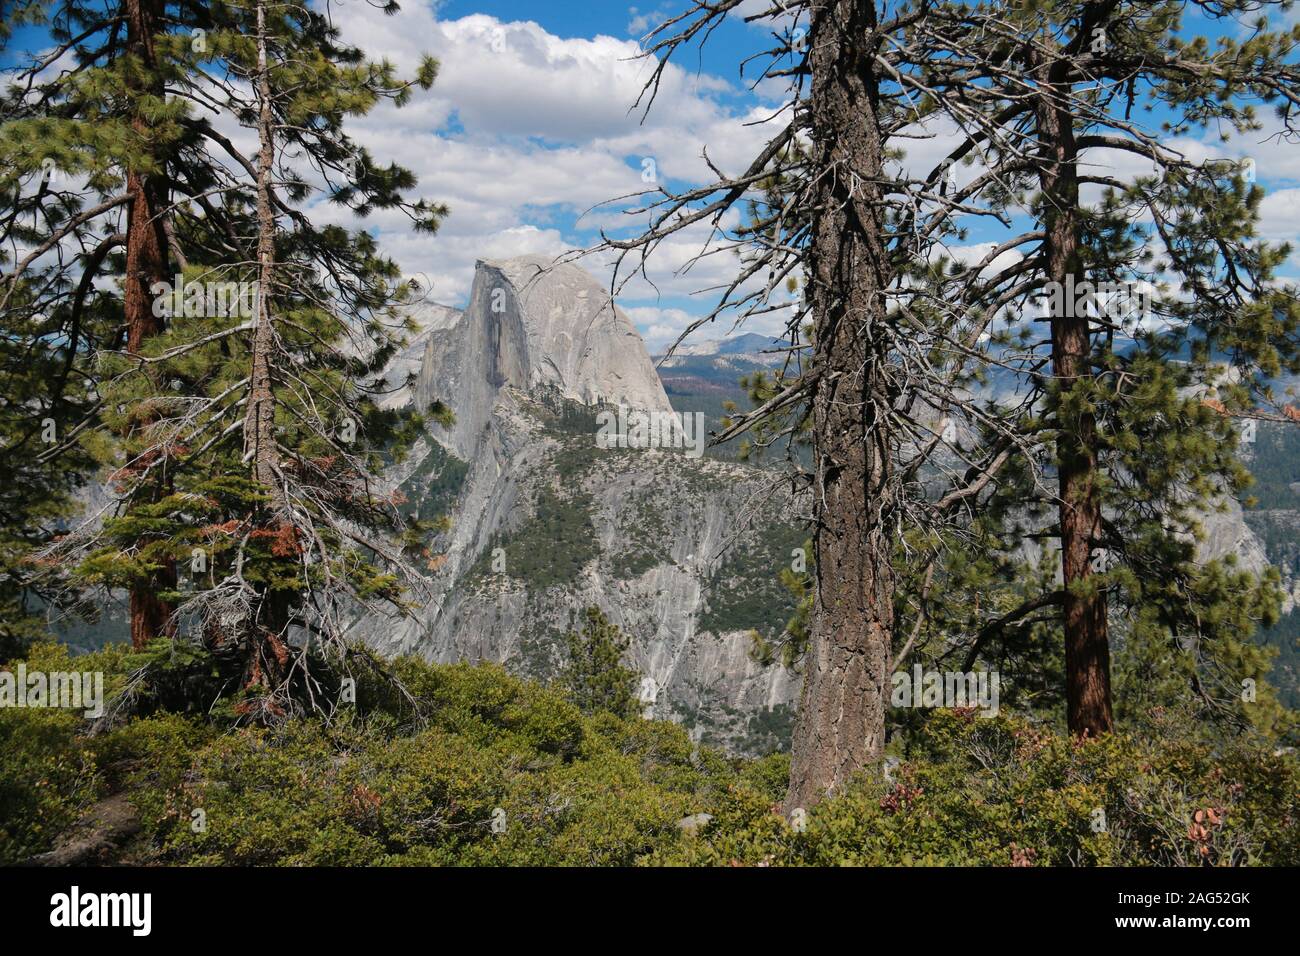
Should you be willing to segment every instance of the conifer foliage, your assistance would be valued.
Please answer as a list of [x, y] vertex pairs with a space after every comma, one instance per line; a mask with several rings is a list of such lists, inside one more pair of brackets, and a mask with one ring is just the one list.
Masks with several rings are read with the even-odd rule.
[[[378, 164], [347, 135], [345, 122], [386, 102], [398, 106], [434, 81], [438, 65], [427, 57], [409, 79], [342, 42], [328, 15], [302, 3], [249, 2], [151, 5], [154, 0], [126, 0], [121, 10], [94, 19], [75, 2], [42, 10], [76, 67], [54, 74], [49, 63], [34, 65], [27, 90], [12, 90], [4, 147], [32, 169], [52, 167], [77, 190], [61, 201], [32, 192], [31, 173], [16, 185], [26, 206], [51, 210], [61, 202], [62, 222], [44, 213], [49, 251], [5, 276], [9, 287], [64, 321], [47, 351], [76, 371], [92, 395], [67, 413], [69, 441], [56, 462], [67, 473], [93, 478], [83, 459], [92, 453], [108, 478], [109, 500], [42, 551], [43, 562], [73, 569], [71, 585], [131, 592], [133, 643], [175, 635], [214, 654], [228, 684], [243, 691], [242, 714], [261, 721], [303, 706], [330, 711], [308, 662], [342, 652], [348, 623], [360, 612], [406, 608], [405, 591], [421, 582], [403, 553], [425, 530], [399, 515], [400, 502], [378, 476], [418, 435], [424, 416], [380, 408], [381, 371], [414, 328], [409, 311], [423, 290], [405, 280], [367, 232], [316, 224], [307, 209], [322, 199], [363, 216], [376, 209], [398, 210], [421, 231], [435, 231], [445, 208], [409, 196], [415, 177], [399, 166]], [[121, 299], [79, 288], [95, 279], [119, 282]], [[103, 323], [86, 318], [87, 300], [103, 306]], [[106, 204], [128, 209], [125, 225], [109, 218]], [[74, 240], [86, 251], [60, 266]], [[446, 421], [444, 407], [425, 410]]]
[[561, 675], [561, 682], [574, 702], [586, 713], [603, 711], [622, 717], [632, 717], [638, 710], [635, 692], [637, 672], [621, 663], [629, 648], [628, 638], [596, 607], [589, 607], [584, 614], [585, 621], [581, 631], [569, 630], [565, 636], [568, 654], [568, 661]]

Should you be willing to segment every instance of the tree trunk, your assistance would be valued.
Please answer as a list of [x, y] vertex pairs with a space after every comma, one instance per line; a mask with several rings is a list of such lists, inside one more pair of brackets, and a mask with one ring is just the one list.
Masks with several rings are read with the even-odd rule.
[[1040, 177], [1045, 209], [1046, 280], [1060, 284], [1064, 293], [1049, 300], [1061, 306], [1051, 317], [1053, 372], [1063, 397], [1058, 406], [1059, 529], [1064, 587], [1063, 607], [1068, 728], [1073, 735], [1096, 736], [1112, 729], [1106, 594], [1089, 585], [1093, 551], [1100, 530], [1101, 508], [1097, 484], [1098, 471], [1096, 419], [1091, 411], [1080, 411], [1064, 397], [1070, 391], [1084, 387], [1091, 372], [1090, 319], [1075, 306], [1068, 282], [1081, 283], [1086, 277], [1080, 274], [1080, 223], [1077, 149], [1069, 103], [1069, 89], [1052, 75], [1069, 61], [1059, 60], [1044, 67], [1045, 90], [1035, 104], [1042, 160]]
[[[254, 84], [259, 108], [258, 125], [259, 148], [257, 158], [258, 284], [247, 410], [243, 430], [244, 452], [252, 467], [253, 477], [270, 498], [270, 508], [258, 518], [261, 527], [284, 537], [280, 545], [291, 548], [295, 546], [292, 518], [284, 489], [275, 430], [275, 401], [271, 371], [276, 338], [270, 297], [275, 279], [275, 235], [277, 227], [272, 195], [275, 155], [275, 127], [272, 107], [264, 3], [257, 4], [258, 60]], [[285, 677], [288, 660], [287, 637], [289, 609], [287, 594], [265, 588], [259, 596], [245, 676], [246, 685], [261, 684], [273, 692]]]
[[812, 135], [818, 168], [828, 170], [816, 188], [808, 265], [815, 332], [814, 367], [818, 376], [813, 402], [816, 588], [801, 704], [795, 731], [786, 811], [810, 807], [881, 756], [893, 619], [893, 576], [888, 528], [893, 499], [890, 489], [886, 350], [876, 334], [885, 320], [883, 247], [877, 202], [883, 155], [876, 115], [876, 83], [863, 47], [876, 19], [873, 5], [855, 0], [838, 0], [817, 10], [810, 29]]
[[274, 171], [274, 126], [266, 46], [264, 5], [257, 6], [258, 38], [258, 68], [255, 85], [259, 108], [258, 123], [259, 148], [257, 158], [258, 282], [257, 303], [251, 360], [250, 391], [243, 432], [245, 452], [253, 465], [253, 476], [272, 496], [274, 508], [282, 518], [287, 514], [277, 467], [274, 427], [274, 397], [271, 378], [271, 360], [275, 342], [275, 334], [270, 303], [270, 294], [274, 280], [276, 219], [272, 199], [272, 179]]
[[[127, 352], [138, 354], [147, 340], [163, 331], [163, 320], [153, 314], [152, 284], [169, 280], [161, 190], [157, 175], [129, 167], [126, 173], [126, 189], [129, 197], [124, 288], [124, 316]], [[130, 594], [130, 630], [133, 648], [141, 648], [155, 636], [173, 633], [172, 607], [156, 597], [157, 590], [176, 586], [175, 562], [167, 561], [149, 580], [133, 585]], [[142, 62], [148, 72], [156, 69], [154, 42], [160, 16], [158, 0], [125, 0], [124, 9], [127, 22], [127, 50]], [[149, 136], [149, 124], [137, 109], [131, 126], [142, 139]], [[151, 73], [149, 93], [161, 98], [164, 94], [162, 83]], [[154, 496], [164, 495], [167, 478], [162, 476], [151, 491]]]

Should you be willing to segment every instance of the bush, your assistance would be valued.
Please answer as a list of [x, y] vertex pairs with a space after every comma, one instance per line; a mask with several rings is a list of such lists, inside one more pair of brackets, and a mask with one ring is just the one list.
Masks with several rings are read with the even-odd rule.
[[[81, 711], [0, 707], [0, 864], [12, 864], [53, 848], [56, 840], [97, 797], [102, 788], [95, 751], [83, 734], [89, 725]], [[110, 650], [73, 659], [62, 645], [46, 643], [32, 645], [26, 659], [27, 671], [107, 671], [104, 693], [108, 693], [125, 655]], [[16, 670], [19, 661], [14, 661], [4, 669]]]
[[[1178, 715], [1154, 710], [1142, 739], [1119, 734], [1086, 743], [1062, 737], [1024, 719], [935, 710], [908, 739], [911, 750], [886, 779], [877, 771], [806, 813], [806, 827], [798, 832], [779, 812], [790, 764], [785, 754], [744, 761], [695, 745], [681, 726], [598, 710], [586, 715], [560, 691], [518, 679], [497, 665], [434, 665], [410, 658], [392, 662], [390, 680], [375, 672], [362, 675], [356, 705], [327, 722], [319, 717], [294, 718], [272, 728], [237, 727], [223, 718], [159, 711], [89, 738], [81, 715], [49, 710], [0, 710], [0, 860], [15, 862], [47, 849], [93, 800], [124, 790], [139, 812], [144, 831], [128, 855], [133, 862], [251, 865], [1295, 865], [1300, 862], [1300, 769], [1293, 754], [1249, 738], [1210, 741]], [[77, 669], [99, 666], [118, 689], [144, 655], [114, 651], [77, 659]], [[32, 667], [67, 666], [66, 652], [43, 644], [33, 650]], [[697, 825], [688, 833], [681, 821], [698, 814]]]
[[[198, 864], [263, 865], [427, 865], [630, 864], [679, 835], [676, 820], [701, 808], [711, 773], [730, 772], [730, 763], [714, 759], [705, 771], [691, 765], [692, 743], [681, 728], [603, 713], [588, 718], [558, 692], [508, 676], [498, 665], [433, 665], [405, 658], [394, 669], [423, 712], [404, 725], [390, 695], [376, 710], [361, 709], [329, 724], [315, 718], [295, 719], [276, 729], [239, 728], [203, 743], [187, 764], [175, 762], [187, 732], [184, 721], [165, 729], [156, 719], [130, 724], [116, 746], [154, 755], [137, 800], [161, 860]], [[203, 810], [205, 828], [194, 827], [194, 810]]]
[[803, 833], [774, 815], [761, 794], [747, 785], [731, 789], [703, 838], [683, 843], [654, 862], [690, 864], [811, 865], [1103, 865], [1108, 866], [1295, 865], [1300, 839], [1300, 770], [1294, 757], [1248, 741], [1213, 746], [1179, 736], [1172, 727], [1148, 744], [1119, 734], [1089, 742], [1063, 738], [1014, 718], [982, 719], [971, 713], [937, 711], [924, 726], [924, 757], [902, 763], [885, 779], [864, 780], [808, 812]]
[[74, 822], [82, 810], [91, 803], [97, 792], [93, 755], [76, 733], [82, 720], [79, 714], [55, 710], [0, 708], [0, 864], [12, 864], [53, 848], [56, 837]]

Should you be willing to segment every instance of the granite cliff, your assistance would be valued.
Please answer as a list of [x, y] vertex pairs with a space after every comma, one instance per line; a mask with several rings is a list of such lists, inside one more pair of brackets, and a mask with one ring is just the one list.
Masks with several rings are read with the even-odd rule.
[[791, 608], [774, 575], [802, 538], [780, 520], [789, 503], [769, 472], [732, 462], [690, 456], [672, 448], [601, 448], [596, 441], [599, 411], [619, 406], [664, 415], [674, 411], [639, 334], [597, 281], [579, 267], [526, 257], [479, 263], [466, 310], [429, 307], [419, 318], [425, 330], [398, 360], [396, 373], [415, 372], [415, 385], [390, 399], [422, 406], [438, 398], [453, 408], [454, 426], [435, 426], [394, 479], [416, 511], [450, 516], [451, 528], [430, 543], [433, 586], [424, 609], [413, 619], [362, 621], [365, 638], [383, 653], [412, 652], [434, 660], [493, 660], [530, 675], [549, 677], [562, 663], [562, 635], [588, 605], [598, 605], [631, 639], [631, 664], [653, 682], [644, 689], [655, 714], [683, 721], [701, 738], [736, 749], [768, 749], [787, 735], [798, 677], [779, 668], [763, 669], [749, 659], [750, 628], [779, 629]]

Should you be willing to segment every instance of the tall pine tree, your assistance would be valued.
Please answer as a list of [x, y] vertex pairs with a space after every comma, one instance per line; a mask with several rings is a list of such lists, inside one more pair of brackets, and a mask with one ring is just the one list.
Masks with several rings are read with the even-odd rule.
[[[119, 508], [100, 523], [90, 520], [60, 542], [53, 555], [79, 555], [82, 582], [114, 588], [147, 585], [162, 618], [147, 637], [171, 631], [207, 647], [246, 697], [240, 712], [264, 720], [299, 706], [330, 706], [308, 664], [323, 652], [342, 651], [350, 615], [383, 603], [403, 608], [403, 576], [415, 578], [402, 552], [422, 531], [404, 520], [378, 474], [418, 433], [421, 417], [381, 411], [373, 400], [381, 371], [412, 327], [407, 308], [414, 291], [366, 232], [316, 226], [303, 208], [320, 194], [363, 215], [375, 208], [400, 209], [420, 230], [435, 230], [443, 208], [403, 197], [416, 184], [408, 170], [376, 164], [344, 131], [344, 122], [386, 100], [400, 105], [435, 78], [436, 64], [427, 58], [411, 81], [341, 42], [328, 17], [303, 5], [248, 2], [171, 8], [150, 40], [156, 61], [164, 100], [153, 107], [173, 134], [158, 174], [157, 248], [174, 263], [179, 282], [167, 277], [147, 284], [148, 332], [132, 340], [130, 309], [124, 319], [127, 340], [96, 358], [104, 436]], [[192, 107], [196, 102], [251, 131], [257, 147], [250, 156]], [[126, 286], [146, 274], [129, 254], [124, 266]], [[157, 250], [145, 236], [143, 259]], [[173, 582], [168, 569], [178, 566], [186, 571]]]

